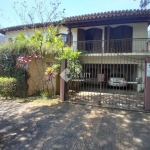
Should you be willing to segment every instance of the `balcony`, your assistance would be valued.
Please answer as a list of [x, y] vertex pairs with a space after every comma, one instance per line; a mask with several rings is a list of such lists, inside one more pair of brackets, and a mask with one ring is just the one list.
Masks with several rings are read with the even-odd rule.
[[81, 51], [85, 51], [89, 53], [146, 53], [150, 52], [150, 38], [134, 38], [130, 39], [119, 39], [101, 40], [83, 41], [74, 41], [72, 46], [74, 50], [77, 49]]

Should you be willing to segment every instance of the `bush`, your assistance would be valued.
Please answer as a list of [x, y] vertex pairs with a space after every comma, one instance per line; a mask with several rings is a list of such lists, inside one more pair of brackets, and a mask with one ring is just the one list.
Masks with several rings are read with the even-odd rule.
[[5, 77], [0, 77], [0, 96], [6, 97], [6, 98], [10, 96], [10, 97], [13, 96], [16, 89], [16, 84], [17, 82], [15, 78]]
[[35, 96], [40, 96], [46, 98], [52, 98], [54, 95], [52, 93], [40, 91], [41, 90], [37, 90], [35, 94]]

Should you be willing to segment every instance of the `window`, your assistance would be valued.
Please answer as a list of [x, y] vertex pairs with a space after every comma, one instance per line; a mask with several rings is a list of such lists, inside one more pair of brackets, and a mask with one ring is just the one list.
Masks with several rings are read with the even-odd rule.
[[61, 36], [61, 41], [65, 42], [66, 44], [67, 40], [67, 35], [65, 34], [57, 34], [57, 36]]
[[64, 42], [67, 42], [67, 35], [64, 34], [60, 36], [62, 36], [62, 39], [60, 39]]
[[8, 41], [11, 42], [12, 42], [12, 38], [8, 38]]

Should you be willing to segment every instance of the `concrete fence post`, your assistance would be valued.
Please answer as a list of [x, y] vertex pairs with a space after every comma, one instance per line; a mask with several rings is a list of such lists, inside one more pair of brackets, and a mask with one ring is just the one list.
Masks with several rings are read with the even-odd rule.
[[[66, 99], [66, 82], [61, 76], [60, 79], [60, 99], [61, 101], [65, 101]], [[61, 63], [61, 73], [66, 69], [67, 65], [67, 60], [65, 59], [63, 59]]]
[[145, 110], [150, 110], [150, 58], [146, 58], [145, 71], [145, 88], [144, 92], [145, 90], [144, 97], [144, 106]]

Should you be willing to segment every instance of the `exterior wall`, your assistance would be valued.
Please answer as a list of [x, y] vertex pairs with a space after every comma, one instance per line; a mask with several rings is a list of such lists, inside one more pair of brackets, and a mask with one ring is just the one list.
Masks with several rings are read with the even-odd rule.
[[[10, 37], [12, 39], [15, 38], [18, 34], [23, 33], [26, 35], [24, 36], [31, 36], [34, 32], [34, 30], [32, 29], [28, 29], [26, 30], [17, 30], [9, 32], [6, 33], [5, 38], [6, 42], [7, 40], [8, 42]], [[60, 26], [58, 30], [58, 33], [62, 33], [67, 34], [68, 33], [68, 29], [66, 27]], [[45, 32], [43, 28], [38, 28], [38, 30], [42, 31], [45, 36]]]
[[[133, 29], [133, 38], [148, 38], [148, 30], [147, 32], [148, 24], [146, 23], [141, 23], [139, 24], [134, 24]], [[134, 41], [133, 40], [132, 45], [133, 50], [137, 50], [138, 52], [142, 51], [140, 52], [145, 51], [148, 49], [147, 44], [148, 44], [145, 40], [144, 42], [140, 40], [141, 41], [136, 42], [138, 41]]]
[[[148, 33], [147, 29], [148, 27], [148, 23], [132, 23], [128, 24], [122, 24], [110, 25], [110, 27], [116, 27], [122, 25], [128, 25], [133, 27], [133, 38], [148, 38]], [[17, 36], [18, 34], [22, 32], [23, 33], [27, 36], [29, 36], [33, 34], [34, 32], [34, 30], [29, 29], [27, 30], [19, 30], [15, 31], [7, 32], [5, 38], [7, 42], [10, 39], [8, 38], [13, 38]], [[133, 41], [133, 45], [132, 43], [133, 49], [139, 49], [137, 50], [146, 49], [147, 47], [146, 42], [144, 45], [139, 43], [139, 45]], [[69, 34], [68, 33], [68, 29], [66, 27], [62, 26], [60, 26], [58, 32], [59, 33]], [[77, 28], [72, 28], [73, 41], [77, 41]], [[102, 29], [102, 40], [104, 40], [104, 30], [105, 26], [93, 26], [95, 27], [94, 28], [98, 28]], [[83, 27], [81, 28], [86, 30], [89, 29], [94, 27]], [[73, 47], [73, 49], [76, 49], [77, 48], [77, 44], [74, 44]], [[39, 30], [40, 30], [45, 34], [43, 30], [43, 28], [39, 28]], [[103, 48], [104, 46], [104, 42], [102, 46]], [[141, 44], [141, 48], [140, 46]]]
[[[148, 27], [148, 23], [130, 23], [126, 24], [122, 24], [110, 25], [110, 27], [114, 27], [112, 28], [123, 25], [127, 25], [133, 27], [133, 38], [148, 38], [148, 33], [147, 29]], [[104, 35], [104, 31], [105, 26], [95, 26], [93, 27], [83, 27], [80, 29], [88, 30], [86, 29], [95, 28], [99, 28], [103, 30], [103, 33], [102, 34]], [[103, 39], [104, 41], [104, 36], [101, 37], [103, 37], [102, 41]]]
[[[137, 23], [121, 24], [111, 25], [109, 26], [113, 28], [115, 27], [123, 25], [127, 25], [133, 27], [133, 39], [136, 38], [148, 38], [148, 23], [144, 22], [146, 23]], [[139, 39], [141, 40], [133, 40], [132, 42], [132, 46], [133, 52], [141, 52], [139, 51], [143, 52], [147, 50], [150, 50], [150, 42], [148, 43], [149, 42], [143, 39], [144, 40]], [[104, 40], [104, 35], [105, 37], [104, 32], [105, 26], [95, 26], [91, 27], [84, 27], [80, 28], [86, 30], [88, 29], [93, 28], [98, 28], [102, 29], [102, 40]], [[77, 41], [77, 30], [75, 27], [76, 33], [73, 32], [73, 36], [75, 37], [73, 40], [73, 41]], [[77, 48], [77, 44], [78, 43], [74, 42], [73, 49], [76, 49]], [[104, 47], [104, 41], [102, 44], [102, 47]]]
[[150, 38], [150, 29], [148, 32], [148, 38]]
[[[100, 55], [102, 56], [98, 55], [96, 57], [96, 53], [95, 56], [91, 55], [86, 57], [86, 56], [82, 58], [82, 62], [85, 64], [102, 64], [100, 63], [109, 64], [138, 64], [138, 61], [134, 61], [134, 60], [143, 59], [143, 57], [135, 56], [132, 55], [133, 59], [130, 59], [130, 55], [119, 55], [107, 54], [104, 56]], [[144, 58], [146, 57], [148, 56], [144, 56]]]
[[1, 36], [0, 34], [0, 43], [4, 43], [5, 41], [5, 36]]
[[63, 34], [68, 34], [68, 28], [64, 27], [65, 26], [60, 26], [58, 30], [58, 33]]
[[48, 66], [47, 67], [47, 62], [53, 62], [53, 63], [55, 62], [54, 59], [50, 58], [45, 58], [47, 59], [42, 60], [44, 59], [33, 59], [29, 64], [29, 69], [28, 67], [30, 79], [29, 77], [28, 81], [28, 95], [32, 95], [36, 93], [35, 92], [41, 89], [44, 89], [45, 92], [49, 92], [58, 94], [59, 92], [59, 77], [56, 75], [53, 77], [51, 81], [48, 81], [47, 77], [46, 79], [44, 73], [46, 69]]
[[[5, 37], [5, 41], [9, 41], [10, 37], [12, 39], [16, 37], [18, 34], [23, 33], [26, 35], [24, 36], [30, 36], [35, 32], [33, 31], [35, 30], [31, 29], [24, 30], [26, 29], [22, 30], [17, 30], [9, 32], [6, 33]], [[42, 28], [38, 28], [39, 30], [43, 32], [43, 34], [45, 34]]]

